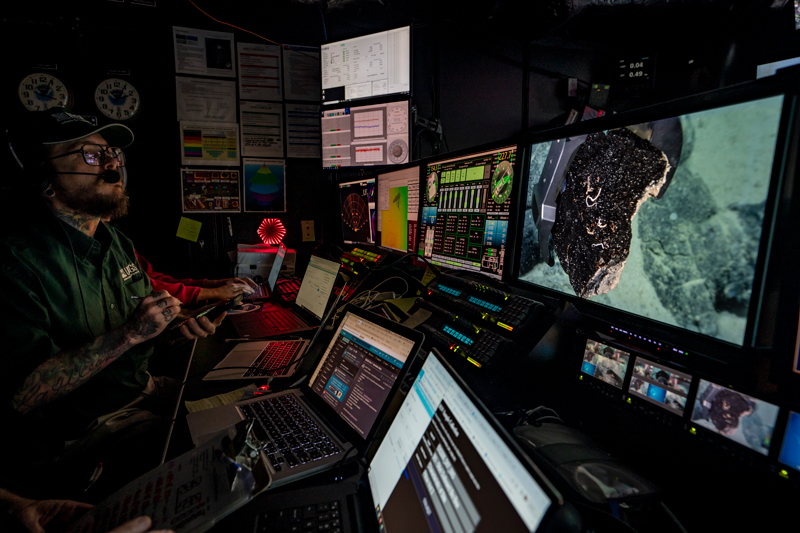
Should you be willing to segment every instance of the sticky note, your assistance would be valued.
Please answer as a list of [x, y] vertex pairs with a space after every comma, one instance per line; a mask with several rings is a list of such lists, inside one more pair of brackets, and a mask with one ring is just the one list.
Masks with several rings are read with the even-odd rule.
[[176, 236], [197, 243], [202, 223], [185, 217], [181, 217]]

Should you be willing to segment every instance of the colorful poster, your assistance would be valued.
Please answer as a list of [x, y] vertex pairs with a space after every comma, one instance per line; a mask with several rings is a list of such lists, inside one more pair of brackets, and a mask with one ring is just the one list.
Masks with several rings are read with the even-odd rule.
[[180, 129], [183, 165], [205, 165], [234, 167], [239, 166], [239, 145], [238, 124], [180, 122]]
[[281, 46], [274, 45], [243, 43], [237, 43], [240, 73], [239, 82], [239, 97], [243, 100], [268, 100], [281, 101]]
[[243, 168], [244, 182], [243, 189], [244, 212], [283, 212], [287, 210], [286, 206], [285, 161], [281, 159], [243, 159]]
[[240, 171], [234, 170], [181, 169], [182, 191], [182, 213], [241, 212], [240, 197]]
[[277, 103], [240, 101], [240, 119], [242, 155], [246, 157], [283, 157], [284, 140], [282, 114], [283, 116], [282, 104]]

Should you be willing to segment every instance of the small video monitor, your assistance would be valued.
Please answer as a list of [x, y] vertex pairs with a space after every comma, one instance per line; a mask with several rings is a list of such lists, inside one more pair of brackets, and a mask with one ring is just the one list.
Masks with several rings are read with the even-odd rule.
[[339, 184], [339, 195], [342, 223], [343, 240], [345, 244], [375, 244], [375, 210], [376, 206], [375, 199], [375, 178], [370, 178], [356, 181], [345, 182]]
[[395, 165], [410, 162], [410, 138], [409, 101], [405, 99], [373, 104], [340, 104], [324, 108], [321, 113], [322, 143], [321, 151], [323, 169], [333, 169], [351, 167], [365, 167]]
[[611, 385], [622, 390], [624, 380], [627, 372], [628, 363], [631, 356], [628, 352], [607, 345], [591, 339], [587, 339], [584, 352], [581, 372]]
[[766, 456], [768, 454], [775, 428], [779, 411], [779, 407], [770, 403], [716, 384], [701, 379], [698, 389], [691, 418], [692, 422]]
[[397, 94], [409, 94], [411, 90], [411, 26], [409, 26], [324, 44], [320, 47], [321, 57], [321, 77], [323, 106], [351, 100]]
[[800, 472], [800, 414], [790, 411], [779, 457], [779, 462], [799, 472]]
[[402, 252], [412, 252], [416, 250], [416, 239], [420, 206], [419, 198], [420, 186], [420, 166], [414, 166], [405, 169], [378, 174], [376, 183], [377, 187], [377, 236], [376, 243], [380, 246]]
[[692, 381], [692, 376], [662, 364], [653, 362], [639, 356], [635, 360], [632, 377], [628, 386], [629, 395], [641, 398], [668, 411], [682, 416], [685, 412], [688, 396]]

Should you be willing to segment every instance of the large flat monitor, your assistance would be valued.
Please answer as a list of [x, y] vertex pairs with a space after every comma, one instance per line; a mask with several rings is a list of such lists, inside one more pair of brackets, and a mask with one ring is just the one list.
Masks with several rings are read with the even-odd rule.
[[345, 244], [375, 244], [376, 218], [375, 214], [376, 204], [375, 178], [366, 178], [361, 180], [344, 182], [339, 184], [339, 198], [341, 214], [343, 239]]
[[422, 221], [420, 225], [418, 255], [426, 257], [437, 266], [481, 273], [497, 279], [502, 279], [506, 250], [506, 243], [511, 207], [511, 192], [514, 184], [517, 145], [508, 145], [499, 148], [478, 152], [455, 158], [431, 161], [426, 164], [422, 207]]
[[374, 505], [382, 531], [389, 533], [406, 531], [423, 532], [535, 532], [555, 499], [544, 489], [549, 485], [542, 477], [532, 474], [508, 443], [508, 438], [497, 429], [485, 407], [476, 402], [448, 365], [431, 352], [370, 464], [368, 475]]
[[779, 457], [779, 462], [799, 472], [800, 472], [800, 414], [790, 410]]
[[790, 111], [783, 95], [775, 91], [741, 92], [724, 94], [669, 103], [632, 114], [615, 116], [532, 136], [527, 160], [528, 182], [520, 195], [522, 235], [517, 234], [515, 269], [519, 280], [554, 296], [566, 298], [608, 317], [607, 308], [739, 346], [744, 345], [749, 319], [753, 324], [763, 274], [773, 217], [772, 205], [782, 165], [779, 137], [782, 117]]
[[322, 134], [322, 160], [323, 168], [330, 169], [349, 167], [367, 167], [402, 164], [410, 161], [410, 137], [409, 104], [408, 99], [365, 105], [347, 105], [339, 104], [322, 110], [321, 122]]
[[403, 169], [389, 172], [378, 173], [376, 178], [377, 192], [377, 245], [401, 252], [412, 252], [416, 250], [420, 209], [420, 168], [417, 164]]
[[411, 28], [408, 26], [400, 28], [321, 45], [321, 62], [322, 100], [325, 105], [358, 99], [397, 94], [409, 94], [411, 89]]

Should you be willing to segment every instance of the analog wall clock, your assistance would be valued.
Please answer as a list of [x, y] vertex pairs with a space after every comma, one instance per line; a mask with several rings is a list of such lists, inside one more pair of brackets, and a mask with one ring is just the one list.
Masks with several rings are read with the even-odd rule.
[[53, 74], [42, 72], [27, 75], [20, 83], [18, 89], [18, 95], [24, 107], [31, 111], [43, 111], [55, 107], [60, 107], [71, 108], [72, 104], [72, 93], [64, 82]]
[[121, 121], [133, 119], [140, 112], [141, 101], [139, 93], [135, 87], [129, 82], [123, 79], [117, 78], [109, 78], [102, 81], [95, 90], [94, 99], [99, 111], [108, 118]]

